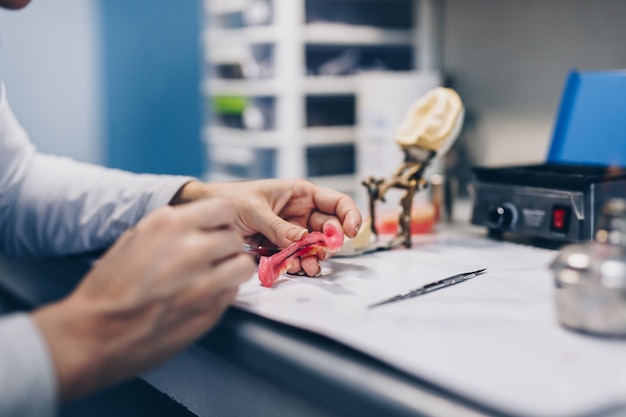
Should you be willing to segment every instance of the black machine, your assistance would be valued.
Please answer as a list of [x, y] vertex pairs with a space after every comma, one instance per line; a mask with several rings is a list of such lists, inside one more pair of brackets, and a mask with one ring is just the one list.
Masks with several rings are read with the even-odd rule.
[[508, 231], [528, 236], [569, 241], [588, 241], [593, 239], [602, 208], [610, 198], [626, 198], [626, 168], [614, 168], [603, 166], [545, 164], [504, 168], [475, 168], [473, 187], [475, 199], [472, 219], [472, 223], [486, 226], [493, 234]]
[[594, 238], [602, 208], [608, 200], [615, 198], [626, 198], [626, 72], [572, 72], [567, 81], [547, 162], [537, 165], [488, 168], [474, 167], [471, 186], [473, 201], [472, 224], [487, 226], [491, 234], [513, 233], [525, 236], [575, 242], [588, 241]]

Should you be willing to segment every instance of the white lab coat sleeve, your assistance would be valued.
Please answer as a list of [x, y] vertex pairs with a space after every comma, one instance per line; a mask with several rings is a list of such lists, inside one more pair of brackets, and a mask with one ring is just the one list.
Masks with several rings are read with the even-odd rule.
[[43, 417], [50, 417], [55, 416], [58, 405], [58, 389], [54, 365], [43, 336], [29, 315], [24, 313], [19, 313], [0, 318], [0, 416]]
[[0, 251], [8, 255], [29, 255], [40, 256], [65, 255], [103, 249], [113, 243], [120, 234], [137, 223], [141, 218], [159, 206], [166, 205], [180, 188], [193, 178], [187, 177], [130, 173], [75, 161], [68, 158], [37, 153], [26, 133], [16, 120], [5, 97], [5, 89], [2, 84], [0, 95], [0, 209]]

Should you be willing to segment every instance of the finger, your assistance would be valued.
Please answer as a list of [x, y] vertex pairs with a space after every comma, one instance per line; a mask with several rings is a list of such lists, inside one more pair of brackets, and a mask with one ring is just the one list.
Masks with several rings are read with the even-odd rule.
[[259, 225], [259, 231], [267, 238], [279, 247], [285, 247], [302, 238], [308, 231], [304, 228], [293, 224], [281, 218], [271, 211], [271, 209], [267, 208], [258, 213], [260, 220], [257, 224]]
[[177, 320], [173, 320], [168, 324], [167, 341], [163, 355], [165, 357], [170, 356], [177, 351], [181, 349], [201, 336], [215, 325], [220, 320], [224, 313], [232, 302], [237, 293], [237, 288], [230, 288], [212, 294], [211, 297], [202, 299], [194, 309], [187, 309], [186, 314], [177, 316]]
[[317, 208], [320, 212], [336, 216], [343, 225], [343, 229], [346, 235], [351, 238], [355, 237], [362, 223], [362, 217], [353, 200], [347, 195], [325, 187], [316, 186], [314, 194], [314, 202]]
[[[297, 275], [318, 276], [321, 272], [321, 266], [319, 265], [319, 261], [320, 251], [318, 251], [318, 256], [313, 255], [302, 258], [294, 258], [292, 262], [291, 267], [286, 272], [293, 275]], [[323, 253], [321, 256], [326, 257]]]
[[198, 271], [204, 268], [241, 253], [243, 239], [234, 229], [216, 229], [211, 231], [201, 230], [188, 232], [179, 237], [173, 236], [165, 236], [164, 239], [170, 240], [171, 244], [166, 244], [167, 250], [154, 254], [155, 258], [152, 262], [161, 264], [175, 276], [183, 276], [182, 271]]
[[171, 308], [187, 311], [187, 314], [193, 314], [210, 306], [215, 303], [215, 298], [226, 291], [236, 292], [240, 284], [251, 278], [255, 269], [245, 257], [237, 257], [225, 262], [221, 266], [208, 268], [206, 272], [196, 275], [193, 281], [189, 284], [185, 286], [184, 290], [172, 297], [170, 304]]
[[209, 279], [218, 282], [220, 288], [228, 288], [237, 287], [251, 278], [256, 269], [256, 265], [253, 260], [249, 255], [241, 253], [233, 257], [224, 260], [212, 266], [212, 269], [209, 274]]
[[301, 266], [303, 270], [307, 276], [319, 276], [321, 273], [321, 267], [318, 258], [315, 256], [309, 256], [301, 259]]
[[308, 222], [311, 229], [317, 231], [323, 232], [326, 224], [333, 224], [339, 231], [344, 232], [342, 225], [337, 217], [322, 213], [317, 211], [312, 212]]
[[235, 224], [236, 212], [233, 204], [230, 200], [219, 198], [212, 198], [198, 200], [184, 205], [178, 206], [174, 209], [180, 211], [181, 215], [194, 227], [202, 229], [233, 228]]
[[220, 262], [227, 258], [238, 255], [241, 251], [243, 240], [239, 234], [232, 229], [219, 229], [208, 232], [206, 231], [196, 234], [186, 245], [185, 250], [192, 252], [193, 251], [198, 252], [199, 261], [209, 264], [215, 264]]
[[294, 257], [291, 261], [291, 265], [289, 269], [288, 268], [287, 273], [292, 274], [301, 274], [302, 272], [301, 261], [299, 257]]

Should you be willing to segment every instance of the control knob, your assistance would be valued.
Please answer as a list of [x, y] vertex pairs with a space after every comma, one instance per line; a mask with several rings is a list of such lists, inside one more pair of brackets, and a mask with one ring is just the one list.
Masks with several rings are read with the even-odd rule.
[[505, 229], [510, 229], [514, 227], [517, 221], [518, 215], [516, 207], [510, 203], [505, 203], [497, 205], [491, 206], [488, 211], [488, 217], [487, 217], [490, 228], [502, 230]]

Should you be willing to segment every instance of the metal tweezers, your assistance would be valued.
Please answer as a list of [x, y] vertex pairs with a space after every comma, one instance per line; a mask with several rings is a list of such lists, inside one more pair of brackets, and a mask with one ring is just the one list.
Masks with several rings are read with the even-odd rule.
[[411, 298], [429, 293], [437, 290], [463, 282], [480, 275], [486, 272], [486, 268], [478, 270], [454, 275], [425, 285], [417, 288], [405, 291], [399, 294], [368, 306], [368, 308], [372, 308], [386, 304]]
[[253, 246], [247, 243], [243, 243], [242, 247], [242, 251], [245, 253], [255, 254], [261, 256], [271, 256], [281, 251], [281, 249], [277, 248], [268, 248], [260, 246]]

